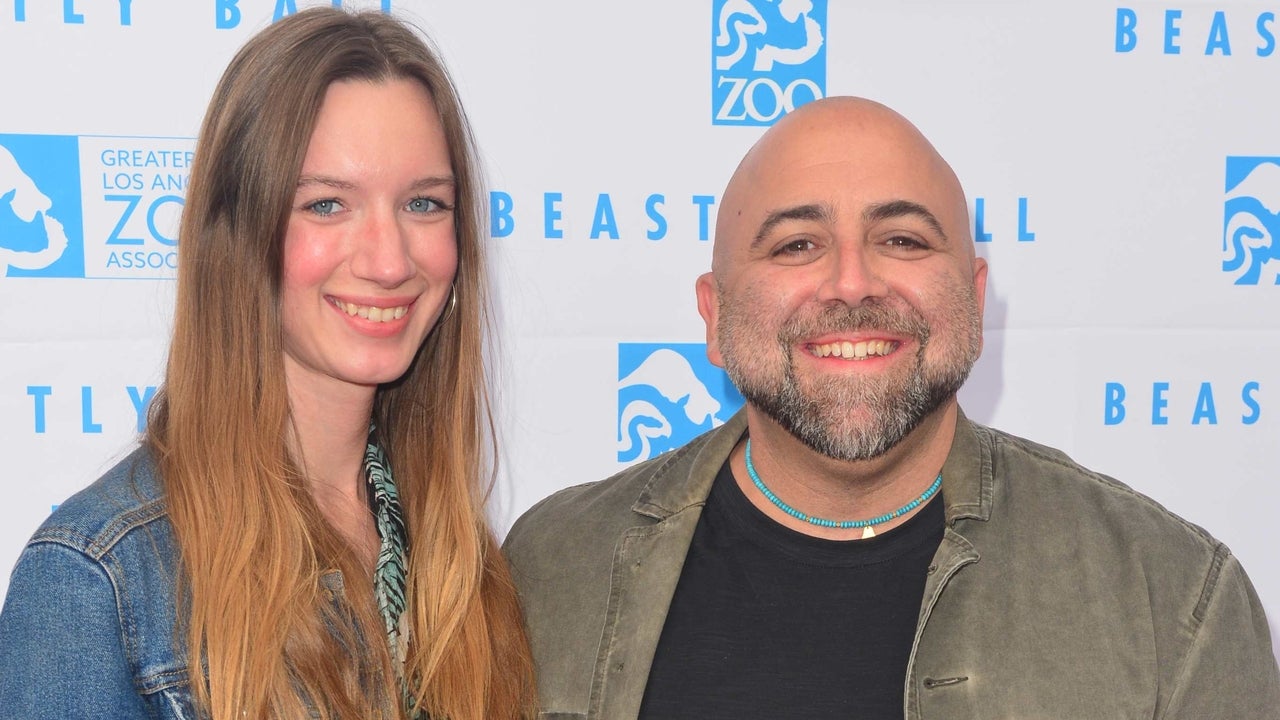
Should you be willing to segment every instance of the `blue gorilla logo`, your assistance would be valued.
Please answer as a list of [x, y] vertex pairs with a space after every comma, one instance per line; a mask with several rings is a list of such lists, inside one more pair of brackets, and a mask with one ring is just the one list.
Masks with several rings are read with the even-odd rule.
[[75, 137], [15, 135], [0, 135], [0, 276], [84, 277], [83, 244], [79, 237], [81, 220], [78, 142]]
[[775, 63], [790, 65], [803, 65], [818, 55], [824, 41], [821, 26], [810, 14], [814, 9], [812, 0], [769, 0], [762, 6], [750, 0], [727, 0], [720, 10], [717, 22], [715, 41], [718, 52], [715, 60], [716, 70], [728, 70], [740, 64], [754, 49], [754, 57], [749, 59], [753, 72], [771, 72]]
[[1223, 244], [1224, 260], [1222, 264], [1223, 271], [1236, 275], [1235, 285], [1280, 285], [1280, 158], [1228, 157]]
[[683, 344], [667, 345], [624, 343], [619, 345], [619, 405], [618, 462], [647, 459], [684, 444], [699, 434], [722, 424], [743, 404], [743, 400], [721, 370], [706, 360], [704, 344]]

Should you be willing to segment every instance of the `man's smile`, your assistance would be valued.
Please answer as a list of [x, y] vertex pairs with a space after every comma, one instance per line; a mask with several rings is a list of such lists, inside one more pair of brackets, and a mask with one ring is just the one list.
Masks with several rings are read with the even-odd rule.
[[892, 353], [899, 347], [900, 343], [894, 340], [876, 340], [852, 342], [847, 340], [818, 344], [805, 345], [807, 350], [813, 356], [823, 358], [832, 357], [856, 360], [864, 360], [869, 357], [879, 357], [886, 356]]

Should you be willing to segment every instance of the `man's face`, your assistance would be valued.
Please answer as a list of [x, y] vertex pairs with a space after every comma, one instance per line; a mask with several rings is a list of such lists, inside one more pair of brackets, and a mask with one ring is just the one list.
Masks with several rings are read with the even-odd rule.
[[818, 123], [763, 141], [727, 190], [718, 225], [715, 273], [699, 279], [699, 304], [708, 323], [709, 351], [751, 403], [815, 451], [844, 461], [875, 458], [897, 444], [931, 413], [954, 397], [980, 352], [985, 263], [972, 259], [966, 202], [950, 171], [919, 136], [879, 116], [850, 128], [839, 113], [818, 113]]

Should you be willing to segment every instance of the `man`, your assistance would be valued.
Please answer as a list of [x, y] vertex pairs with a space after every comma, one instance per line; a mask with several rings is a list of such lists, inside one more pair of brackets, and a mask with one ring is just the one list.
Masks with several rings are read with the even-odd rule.
[[712, 270], [697, 281], [698, 306], [707, 324], [708, 356], [727, 371], [748, 402], [736, 418], [675, 451], [628, 469], [606, 481], [564, 490], [531, 509], [511, 530], [506, 544], [526, 610], [544, 710], [556, 717], [621, 718], [1232, 718], [1280, 718], [1280, 681], [1263, 610], [1242, 568], [1224, 545], [1123, 485], [1079, 467], [1061, 453], [966, 421], [955, 397], [980, 351], [986, 263], [974, 256], [965, 198], [955, 174], [914, 126], [890, 109], [863, 99], [831, 98], [806, 105], [778, 122], [746, 156], [728, 184], [719, 209]]

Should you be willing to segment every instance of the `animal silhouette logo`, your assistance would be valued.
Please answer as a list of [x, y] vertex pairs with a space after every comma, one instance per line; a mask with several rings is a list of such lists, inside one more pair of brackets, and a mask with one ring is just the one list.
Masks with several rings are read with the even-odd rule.
[[748, 125], [767, 125], [804, 103], [824, 96], [826, 83], [826, 0], [717, 0], [713, 3], [712, 62], [713, 124]]
[[19, 277], [84, 277], [81, 195], [78, 146], [76, 137], [0, 134], [0, 276]]
[[1226, 186], [1222, 248], [1224, 255], [1222, 270], [1234, 276], [1236, 285], [1280, 285], [1280, 157], [1228, 157], [1226, 164]]
[[743, 405], [743, 400], [721, 369], [712, 365], [706, 357], [706, 345], [697, 343], [675, 344], [621, 343], [619, 347], [618, 424], [618, 461], [623, 463], [647, 459], [684, 444], [698, 435], [722, 424]]

